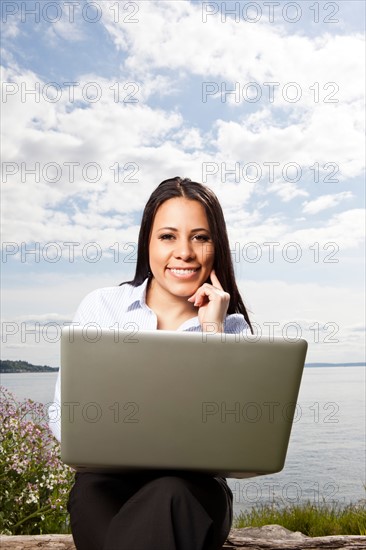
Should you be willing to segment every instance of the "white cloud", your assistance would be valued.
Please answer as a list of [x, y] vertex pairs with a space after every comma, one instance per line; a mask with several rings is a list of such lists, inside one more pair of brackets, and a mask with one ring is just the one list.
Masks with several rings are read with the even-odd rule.
[[[3, 155], [6, 162], [23, 162], [26, 170], [39, 161], [41, 174], [39, 184], [31, 174], [22, 182], [22, 170], [18, 170], [4, 190], [6, 232], [6, 239], [29, 240], [56, 239], [61, 224], [66, 239], [77, 233], [80, 239], [94, 239], [97, 232], [105, 243], [126, 221], [125, 214], [140, 211], [150, 191], [165, 177], [180, 173], [202, 181], [203, 162], [226, 163], [229, 168], [235, 164], [258, 163], [268, 180], [266, 162], [280, 162], [279, 172], [266, 188], [252, 181], [250, 171], [244, 185], [234, 185], [232, 178], [225, 181], [220, 172], [206, 182], [216, 188], [229, 215], [228, 222], [236, 225], [243, 216], [243, 209], [255, 193], [262, 200], [264, 194], [273, 193], [286, 203], [300, 197], [309, 197], [307, 203], [312, 205], [311, 190], [304, 189], [304, 173], [300, 182], [283, 181], [282, 172], [287, 163], [296, 162], [303, 171], [318, 162], [322, 172], [325, 162], [339, 166], [339, 180], [360, 175], [364, 165], [361, 133], [358, 71], [356, 65], [361, 64], [360, 55], [351, 55], [360, 47], [361, 37], [325, 35], [314, 39], [302, 36], [286, 35], [285, 29], [265, 24], [237, 24], [229, 18], [223, 25], [218, 17], [202, 22], [201, 6], [183, 2], [138, 2], [138, 23], [113, 23], [114, 9], [104, 9], [102, 22], [117, 41], [123, 35], [117, 46], [126, 50], [127, 77], [137, 87], [132, 91], [137, 103], [115, 103], [115, 79], [100, 78], [98, 74], [79, 75], [74, 101], [70, 102], [69, 90], [63, 88], [60, 100], [53, 103], [41, 96], [39, 104], [29, 95], [22, 101], [21, 90], [39, 85], [42, 92], [45, 84], [34, 72], [12, 65], [4, 71], [4, 80], [16, 84], [19, 92], [7, 97], [3, 120], [7, 126]], [[278, 122], [271, 104], [257, 108], [253, 113], [230, 120], [220, 119], [206, 132], [185, 122], [178, 107], [168, 109], [152, 107], [146, 102], [155, 94], [176, 96], [189, 75], [218, 76], [224, 79], [268, 81], [275, 74], [284, 74], [287, 80], [296, 81], [296, 75], [324, 78], [324, 65], [328, 80], [338, 77], [344, 80], [349, 76], [353, 88], [343, 87], [341, 104], [307, 103], [302, 109], [296, 104], [288, 104], [294, 109], [286, 124]], [[45, 180], [41, 170], [51, 162], [60, 166], [62, 177], [56, 182]], [[96, 182], [84, 177], [82, 168], [92, 162], [99, 163], [101, 174]], [[102, 97], [95, 103], [85, 100], [85, 89], [91, 81], [97, 83]], [[77, 163], [74, 181], [70, 181], [69, 162]], [[174, 77], [156, 73], [161, 68], [174, 70]], [[118, 165], [121, 170], [118, 183], [113, 182]], [[179, 97], [176, 102], [189, 101], [189, 96]], [[132, 90], [119, 89], [123, 97]], [[331, 140], [328, 134], [331, 116]], [[82, 207], [73, 199], [82, 200]]]
[[[309, 181], [315, 179], [314, 170], [310, 173], [310, 168], [317, 161], [324, 174], [324, 167], [326, 163], [334, 163], [337, 171], [332, 179], [343, 180], [362, 174], [364, 167], [364, 147], [363, 132], [356, 122], [361, 113], [355, 106], [344, 104], [336, 106], [322, 104], [314, 110], [305, 112], [296, 123], [289, 123], [283, 127], [279, 127], [271, 116], [255, 120], [255, 128], [251, 128], [253, 119], [249, 117], [249, 123], [243, 116], [241, 120], [230, 121], [218, 120], [216, 125], [217, 131], [216, 143], [218, 157], [228, 159], [241, 159], [241, 168], [248, 162], [262, 163], [262, 170], [268, 182], [269, 168], [264, 168], [263, 163], [277, 162], [280, 166], [273, 168], [276, 179], [286, 174], [286, 163], [298, 163], [300, 170], [307, 169]], [[333, 167], [329, 165], [325, 171], [328, 176], [332, 177]], [[304, 178], [305, 174], [300, 171], [300, 177]], [[330, 119], [332, 121], [330, 134], [329, 123]], [[292, 178], [289, 173], [288, 180]]]
[[363, 331], [357, 329], [364, 324], [363, 296], [358, 289], [351, 289], [346, 286], [333, 286], [329, 284], [303, 283], [288, 283], [276, 280], [266, 280], [261, 282], [249, 281], [241, 281], [239, 285], [240, 290], [248, 307], [252, 311], [251, 319], [257, 323], [258, 334], [268, 337], [272, 334], [288, 338], [301, 337], [306, 339], [309, 344], [307, 362], [352, 362], [363, 361], [365, 356], [365, 343]]
[[307, 196], [310, 194], [302, 189], [300, 189], [296, 184], [289, 182], [284, 182], [278, 181], [272, 184], [268, 187], [268, 191], [276, 193], [284, 202], [288, 202], [297, 197], [302, 196]]
[[[126, 55], [125, 68], [132, 77], [141, 78], [141, 87], [148, 86], [154, 71], [175, 71], [170, 81], [175, 85], [189, 74], [203, 76], [202, 82], [211, 82], [210, 86], [218, 88], [206, 99], [218, 98], [217, 91], [223, 86], [229, 89], [236, 85], [240, 97], [236, 104], [232, 95], [227, 96], [228, 103], [244, 107], [245, 85], [254, 82], [262, 95], [265, 105], [246, 102], [248, 106], [256, 108], [256, 112], [237, 116], [234, 111], [232, 120], [217, 120], [217, 155], [232, 162], [237, 159], [287, 162], [296, 161], [302, 166], [311, 166], [315, 163], [338, 163], [340, 170], [339, 178], [344, 179], [360, 175], [364, 167], [363, 140], [363, 94], [364, 54], [362, 35], [340, 35], [328, 33], [312, 38], [303, 35], [287, 34], [288, 30], [276, 25], [265, 24], [265, 19], [255, 24], [237, 23], [229, 16], [223, 24], [219, 15], [207, 18], [207, 23], [202, 23], [202, 6], [188, 2], [138, 2], [138, 24], [112, 23], [112, 12], [107, 13], [103, 21], [116, 43], [116, 48], [122, 48]], [[280, 124], [274, 117], [277, 108], [288, 109], [286, 125]], [[301, 95], [299, 102], [290, 102], [296, 87]], [[269, 101], [269, 86], [265, 82], [280, 82], [272, 86], [273, 102]], [[300, 193], [292, 187], [289, 195], [297, 197]], [[289, 192], [278, 195], [288, 200]], [[215, 101], [215, 108], [220, 109], [221, 103]], [[248, 87], [248, 94], [255, 89]], [[149, 78], [144, 76], [148, 68]]]
[[335, 206], [339, 204], [345, 200], [353, 197], [354, 195], [350, 192], [343, 192], [338, 194], [330, 195], [323, 195], [311, 201], [305, 201], [303, 204], [303, 212], [309, 214], [316, 214], [324, 210]]
[[364, 227], [365, 229], [365, 211], [362, 209], [352, 209], [333, 215], [328, 221], [322, 222], [316, 227], [305, 229], [301, 229], [289, 232], [287, 236], [288, 240], [293, 240], [306, 246], [310, 243], [319, 242], [325, 243], [330, 242], [334, 242], [340, 247], [343, 252], [347, 249], [355, 248], [364, 242], [365, 236]]
[[85, 40], [86, 36], [82, 26], [79, 22], [82, 19], [79, 17], [75, 17], [72, 21], [71, 17], [64, 17], [48, 26], [47, 30], [45, 31], [45, 35], [48, 43], [50, 47], [59, 47], [60, 43], [65, 40], [75, 43]]
[[[223, 23], [219, 14], [202, 22], [202, 5], [183, 1], [177, 2], [138, 2], [138, 23], [127, 25], [121, 20], [117, 23], [113, 22], [112, 12], [106, 13], [103, 23], [117, 46], [127, 54], [126, 67], [137, 74], [143, 74], [146, 69], [185, 71], [208, 78], [221, 79], [228, 84], [239, 81], [242, 85], [254, 81], [262, 86], [264, 82], [279, 82], [277, 98], [282, 105], [290, 107], [282, 96], [290, 95], [295, 91], [282, 87], [291, 82], [296, 82], [301, 87], [302, 99], [308, 104], [324, 100], [329, 94], [329, 99], [336, 98], [332, 93], [338, 86], [342, 93], [342, 100], [348, 102], [363, 96], [363, 75], [364, 66], [362, 42], [362, 34], [346, 36], [327, 33], [313, 39], [303, 35], [287, 34], [288, 30], [265, 22], [265, 18], [254, 24], [241, 21], [238, 25], [233, 18], [229, 18]], [[323, 89], [330, 82], [334, 82], [337, 86]], [[319, 88], [309, 88], [319, 82]]]
[[191, 128], [180, 133], [181, 144], [184, 149], [202, 149], [203, 145], [201, 134], [199, 129], [195, 128]]
[[18, 19], [9, 18], [4, 15], [3, 17], [5, 17], [6, 22], [5, 24], [3, 20], [3, 23], [1, 27], [2, 29], [2, 36], [3, 40], [16, 38], [19, 35], [20, 31], [19, 24], [20, 26], [20, 20]]
[[[289, 243], [296, 243], [300, 249], [307, 250], [317, 242], [323, 251], [323, 247], [329, 244], [328, 254], [330, 259], [332, 251], [336, 250], [341, 251], [343, 259], [346, 250], [355, 250], [365, 242], [365, 211], [361, 209], [353, 209], [335, 214], [329, 218], [319, 221], [312, 227], [298, 229], [292, 228], [293, 220], [283, 216], [274, 216], [266, 217], [258, 210], [250, 215], [244, 212], [238, 223], [232, 223], [230, 216], [226, 216], [230, 221], [228, 225], [231, 243], [256, 243], [262, 247], [264, 242], [278, 243], [278, 250]], [[360, 262], [360, 258], [355, 257], [355, 263]], [[334, 258], [339, 258], [337, 253]]]
[[[162, 165], [167, 172], [170, 168], [185, 164], [191, 155], [182, 154], [180, 144], [182, 137], [186, 147], [196, 147], [201, 139], [198, 131], [184, 130], [177, 134], [177, 143], [169, 143], [170, 134], [182, 128], [182, 118], [179, 113], [152, 108], [142, 103], [127, 105], [115, 102], [108, 86], [109, 82], [99, 80], [100, 86], [107, 95], [100, 102], [89, 104], [88, 108], [81, 108], [76, 101], [80, 99], [80, 90], [84, 83], [98, 81], [94, 74], [80, 82], [80, 88], [75, 91], [75, 102], [71, 111], [66, 97], [62, 96], [60, 101], [53, 103], [42, 100], [38, 103], [29, 98], [26, 102], [22, 100], [21, 89], [23, 84], [32, 89], [38, 81], [41, 91], [44, 83], [33, 73], [16, 68], [4, 70], [5, 81], [14, 83], [15, 88], [8, 88], [9, 93], [3, 121], [6, 126], [6, 138], [3, 149], [4, 171], [3, 202], [8, 205], [4, 212], [5, 230], [3, 236], [4, 240], [20, 241], [54, 239], [59, 236], [61, 226], [64, 238], [68, 239], [75, 234], [80, 238], [94, 238], [99, 229], [105, 232], [128, 222], [125, 214], [140, 210], [152, 189], [161, 181]], [[76, 199], [82, 199], [83, 207], [72, 206]], [[152, 168], [142, 176], [144, 166]], [[69, 211], [62, 212], [67, 202]]]

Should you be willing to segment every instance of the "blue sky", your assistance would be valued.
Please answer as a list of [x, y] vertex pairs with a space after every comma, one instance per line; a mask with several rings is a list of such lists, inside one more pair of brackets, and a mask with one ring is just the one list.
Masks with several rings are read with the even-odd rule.
[[[165, 178], [180, 175], [208, 184], [218, 194], [226, 217], [238, 283], [258, 330], [264, 335], [274, 326], [276, 335], [300, 335], [309, 341], [308, 361], [364, 361], [364, 127], [364, 1], [271, 3], [259, 2], [190, 2], [185, 0], [128, 2], [59, 2], [2, 2], [2, 260], [3, 314], [2, 357], [58, 366], [60, 361], [56, 326], [70, 321], [81, 299], [94, 288], [113, 285], [132, 277], [138, 229], [143, 207], [152, 190]], [[40, 334], [27, 333], [37, 326]]]

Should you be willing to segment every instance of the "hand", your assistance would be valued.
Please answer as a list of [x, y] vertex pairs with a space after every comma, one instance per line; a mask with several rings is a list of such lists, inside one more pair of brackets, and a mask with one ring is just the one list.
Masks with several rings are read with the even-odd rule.
[[[216, 275], [214, 270], [211, 270], [210, 277], [212, 284], [205, 283], [197, 289], [195, 293], [187, 300], [193, 302], [195, 306], [199, 308], [198, 315], [200, 323], [204, 331], [213, 332], [223, 332], [224, 328], [224, 322], [229, 305], [230, 299], [230, 294], [224, 291]], [[213, 331], [212, 328], [213, 323], [217, 325], [217, 330]]]

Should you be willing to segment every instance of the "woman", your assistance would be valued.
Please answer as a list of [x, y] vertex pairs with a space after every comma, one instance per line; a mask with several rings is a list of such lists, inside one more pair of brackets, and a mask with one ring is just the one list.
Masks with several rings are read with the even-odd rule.
[[[201, 184], [177, 177], [162, 182], [151, 195], [145, 207], [139, 235], [137, 267], [134, 279], [119, 286], [95, 290], [84, 299], [73, 322], [82, 324], [96, 322], [103, 327], [118, 326], [122, 328], [126, 323], [134, 322], [143, 330], [209, 331], [237, 333], [252, 327], [236, 285], [223, 213], [215, 194]], [[135, 474], [111, 474], [77, 473], [68, 504], [73, 535], [77, 550], [217, 550], [221, 548], [230, 530], [232, 518], [232, 494], [224, 478], [188, 472], [143, 471]], [[58, 385], [55, 400], [60, 402]]]

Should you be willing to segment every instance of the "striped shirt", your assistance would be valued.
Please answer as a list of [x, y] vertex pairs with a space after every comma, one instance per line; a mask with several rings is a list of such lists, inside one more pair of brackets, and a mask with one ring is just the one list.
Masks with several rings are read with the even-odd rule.
[[[124, 284], [120, 286], [97, 289], [88, 294], [83, 300], [78, 308], [73, 321], [74, 326], [96, 325], [101, 328], [113, 328], [113, 330], [128, 330], [132, 327], [142, 330], [157, 330], [157, 315], [146, 305], [146, 294], [148, 278], [141, 285], [136, 287], [130, 284]], [[61, 439], [60, 413], [61, 407], [60, 382], [60, 371], [59, 371], [55, 389], [54, 401], [49, 408], [49, 423], [51, 431], [60, 442]], [[224, 323], [224, 332], [234, 334], [248, 330], [248, 326], [242, 314], [228, 314]], [[178, 327], [177, 331], [193, 331], [198, 332], [202, 331], [198, 316], [185, 321]]]

